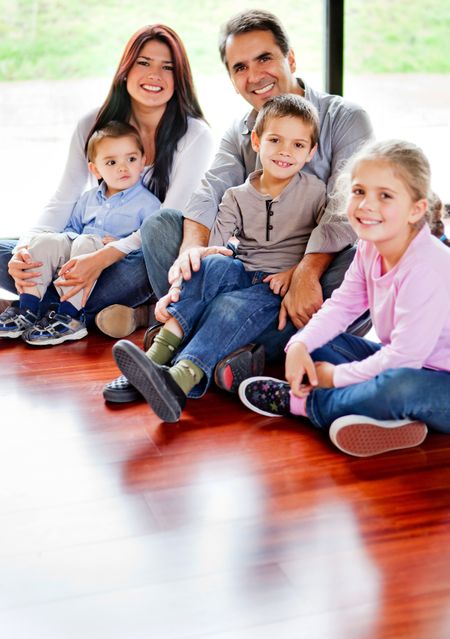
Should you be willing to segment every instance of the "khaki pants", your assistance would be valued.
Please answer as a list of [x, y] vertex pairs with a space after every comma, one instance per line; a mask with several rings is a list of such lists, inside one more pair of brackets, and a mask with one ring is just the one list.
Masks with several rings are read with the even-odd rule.
[[[84, 254], [93, 253], [104, 246], [101, 237], [93, 235], [79, 235], [74, 240], [64, 233], [39, 233], [31, 238], [28, 249], [34, 261], [42, 262], [42, 266], [38, 269], [41, 275], [35, 287], [27, 288], [26, 292], [42, 299], [49, 285], [58, 278], [59, 269], [71, 258]], [[80, 310], [83, 294], [82, 289], [68, 301], [76, 308]], [[59, 287], [55, 285], [60, 297], [69, 291], [69, 287]]]

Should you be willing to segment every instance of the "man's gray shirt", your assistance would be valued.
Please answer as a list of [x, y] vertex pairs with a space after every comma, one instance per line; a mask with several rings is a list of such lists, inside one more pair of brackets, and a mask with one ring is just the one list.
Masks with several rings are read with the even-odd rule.
[[[318, 148], [312, 160], [303, 168], [304, 172], [315, 175], [327, 184], [327, 194], [332, 192], [338, 172], [349, 157], [366, 141], [373, 136], [372, 127], [367, 113], [360, 107], [343, 99], [342, 97], [313, 90], [298, 79], [299, 86], [304, 89], [305, 97], [318, 109], [320, 124], [320, 134]], [[250, 136], [257, 114], [253, 109], [248, 115], [234, 123], [222, 139], [211, 168], [206, 172], [199, 189], [192, 195], [183, 216], [212, 229], [222, 197], [228, 188], [244, 183], [249, 174], [255, 170], [261, 168], [256, 152], [252, 149]], [[332, 213], [329, 206], [321, 220], [321, 233], [314, 245], [308, 244], [307, 252], [335, 253], [355, 242], [356, 237], [345, 216]]]

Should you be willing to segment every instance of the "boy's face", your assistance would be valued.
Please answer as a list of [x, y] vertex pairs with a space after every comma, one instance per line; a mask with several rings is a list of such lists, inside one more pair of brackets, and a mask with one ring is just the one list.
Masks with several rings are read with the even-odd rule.
[[89, 169], [98, 179], [102, 178], [107, 186], [107, 195], [112, 195], [133, 186], [138, 182], [141, 173], [145, 165], [145, 157], [139, 149], [135, 140], [131, 135], [118, 138], [104, 138], [97, 144], [96, 155], [93, 161], [89, 162]]
[[312, 147], [311, 138], [311, 127], [298, 117], [268, 118], [260, 138], [252, 131], [252, 147], [259, 155], [264, 172], [275, 179], [284, 180], [290, 179], [303, 168], [305, 164], [311, 160], [316, 150], [316, 146]]

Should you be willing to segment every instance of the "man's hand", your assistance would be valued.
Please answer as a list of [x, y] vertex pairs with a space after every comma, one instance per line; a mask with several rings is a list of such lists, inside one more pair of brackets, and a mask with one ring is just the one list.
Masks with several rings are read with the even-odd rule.
[[271, 290], [276, 294], [281, 296], [281, 297], [285, 296], [289, 288], [292, 276], [296, 268], [295, 266], [290, 269], [277, 273], [269, 275], [263, 279], [263, 282], [268, 282]]
[[283, 330], [286, 325], [288, 317], [290, 318], [296, 328], [301, 328], [305, 326], [311, 318], [314, 313], [320, 308], [323, 302], [322, 289], [320, 283], [320, 278], [330, 263], [334, 255], [326, 254], [308, 254], [302, 260], [295, 270], [292, 277], [290, 288], [283, 299], [279, 315], [279, 320], [278, 329]]
[[[291, 392], [298, 397], [304, 397], [308, 395], [314, 387], [318, 385], [318, 380], [315, 366], [304, 344], [300, 342], [295, 342], [287, 349], [285, 368], [285, 377], [291, 387]], [[305, 374], [309, 380], [309, 384], [304, 384], [303, 380]]]
[[36, 286], [36, 279], [40, 277], [41, 274], [37, 269], [42, 266], [42, 262], [34, 262], [29, 252], [27, 247], [22, 247], [13, 255], [8, 264], [8, 273], [14, 280], [16, 288], [19, 294], [25, 293], [27, 288], [30, 288]]
[[170, 269], [168, 278], [171, 285], [172, 285], [181, 278], [184, 280], [189, 280], [194, 272], [198, 271], [202, 260], [209, 255], [216, 254], [220, 254], [228, 256], [232, 256], [233, 252], [229, 249], [223, 246], [213, 246], [209, 247], [201, 246], [194, 246], [196, 247], [191, 247], [181, 252]]

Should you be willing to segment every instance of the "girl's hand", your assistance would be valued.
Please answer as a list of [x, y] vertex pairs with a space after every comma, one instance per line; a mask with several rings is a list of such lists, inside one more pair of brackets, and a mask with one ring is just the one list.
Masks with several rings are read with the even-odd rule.
[[[285, 374], [286, 379], [290, 385], [293, 395], [300, 397], [305, 397], [311, 392], [312, 388], [318, 385], [318, 379], [315, 366], [304, 344], [300, 342], [292, 344], [289, 348], [286, 355]], [[303, 378], [305, 373], [309, 381], [309, 384], [303, 384]]]
[[63, 265], [60, 270], [58, 280], [54, 283], [62, 287], [71, 287], [71, 289], [61, 297], [61, 301], [66, 301], [83, 289], [82, 308], [86, 305], [87, 300], [96, 281], [105, 267], [103, 257], [98, 251], [94, 253], [82, 255], [72, 258]]
[[276, 294], [282, 297], [286, 294], [289, 288], [293, 273], [296, 267], [295, 266], [290, 269], [277, 273], [269, 275], [263, 279], [263, 282], [268, 282], [271, 290]]
[[334, 388], [334, 383], [333, 379], [334, 373], [335, 365], [328, 362], [316, 362], [315, 366], [318, 380], [318, 386], [326, 388]]
[[40, 277], [41, 273], [35, 269], [39, 268], [42, 264], [42, 262], [34, 262], [26, 246], [20, 249], [13, 255], [8, 264], [8, 273], [14, 280], [16, 288], [19, 294], [26, 293], [26, 288], [30, 288], [36, 286], [36, 279]]

